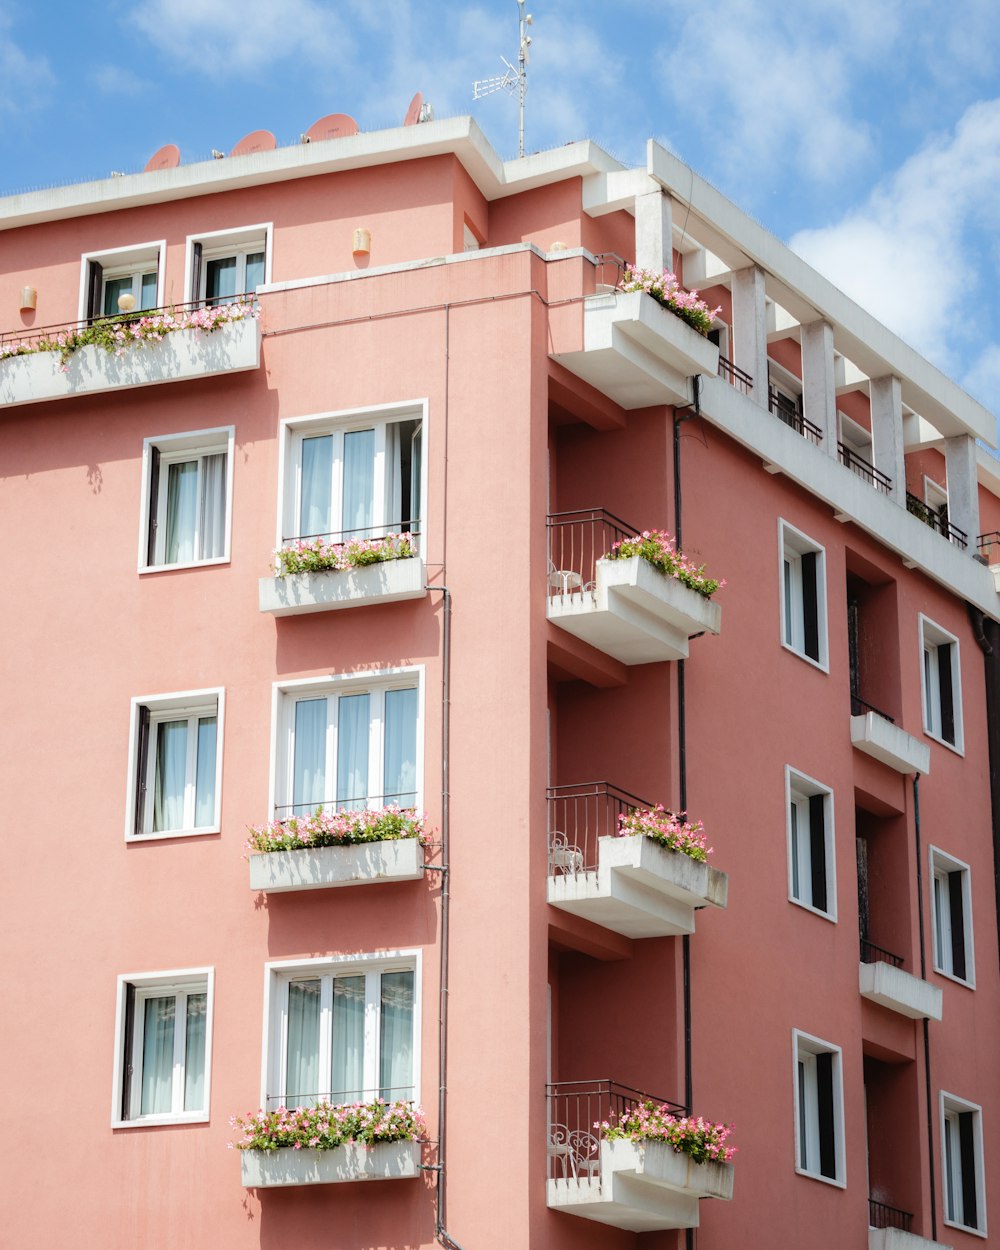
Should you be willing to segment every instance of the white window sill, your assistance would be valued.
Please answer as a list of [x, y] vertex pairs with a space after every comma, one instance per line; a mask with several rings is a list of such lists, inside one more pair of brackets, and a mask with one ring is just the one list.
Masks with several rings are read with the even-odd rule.
[[151, 1115], [128, 1120], [112, 1119], [112, 1129], [132, 1129], [173, 1125], [183, 1125], [209, 1123], [210, 1119], [209, 1112], [203, 1112], [175, 1115]]
[[220, 826], [179, 830], [148, 832], [137, 834], [129, 834], [125, 840], [130, 843], [138, 843], [196, 837], [203, 837], [217, 835], [222, 831]]
[[[940, 968], [935, 963], [932, 968], [936, 974], [944, 978], [957, 985], [972, 991], [976, 988], [974, 978], [962, 979]], [[965, 1227], [957, 1225], [955, 1227]]]
[[802, 1177], [828, 1185], [837, 1188], [846, 1189], [846, 1181], [825, 1176], [819, 1173], [810, 1172], [796, 1166], [794, 1171]]
[[820, 910], [790, 894], [788, 897], [789, 902], [807, 912], [834, 924], [837, 924], [837, 917], [835, 913]]
[[829, 666], [828, 662], [821, 662], [816, 660], [782, 640], [781, 646], [785, 650], [811, 666], [828, 675], [829, 675]]
[[986, 1240], [987, 1232], [985, 1229], [981, 1229], [954, 1222], [943, 1217], [942, 1221], [945, 1226], [953, 1228], [967, 1234], [979, 1237]]
[[933, 741], [945, 747], [954, 753], [964, 758], [964, 742], [961, 744], [950, 742], [940, 737], [924, 726], [923, 731], [925, 736], [929, 738]]
[[210, 567], [229, 564], [232, 560], [228, 554], [224, 556], [205, 560], [180, 563], [153, 565], [143, 565], [138, 568], [139, 575], [151, 574], [197, 568]]

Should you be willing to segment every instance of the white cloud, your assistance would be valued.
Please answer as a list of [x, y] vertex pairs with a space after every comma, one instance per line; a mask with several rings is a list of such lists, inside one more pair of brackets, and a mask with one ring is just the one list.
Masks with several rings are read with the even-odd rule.
[[962, 379], [962, 384], [969, 393], [994, 412], [1000, 411], [1000, 346], [992, 343], [986, 346]]
[[89, 76], [90, 81], [102, 94], [124, 96], [137, 96], [149, 90], [149, 84], [129, 69], [111, 65], [103, 65], [96, 68]]
[[56, 83], [46, 57], [28, 55], [8, 34], [13, 20], [0, 8], [0, 116], [12, 117], [37, 108], [48, 101], [49, 94]]

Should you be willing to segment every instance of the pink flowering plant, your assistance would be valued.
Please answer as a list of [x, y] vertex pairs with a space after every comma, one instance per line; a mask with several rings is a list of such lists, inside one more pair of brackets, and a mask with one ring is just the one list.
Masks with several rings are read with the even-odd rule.
[[414, 557], [417, 553], [416, 537], [408, 532], [367, 539], [354, 538], [338, 543], [327, 542], [323, 538], [299, 539], [275, 551], [275, 568], [279, 576], [298, 573], [311, 573], [331, 570], [344, 571], [378, 563]]
[[679, 815], [665, 809], [660, 803], [653, 808], [641, 808], [619, 815], [617, 837], [645, 836], [667, 849], [677, 851], [699, 862], [707, 862], [708, 857], [715, 851], [708, 844], [702, 821], [690, 822], [684, 819], [686, 812]]
[[687, 1155], [696, 1163], [713, 1162], [728, 1162], [736, 1151], [735, 1147], [725, 1145], [734, 1126], [721, 1123], [712, 1123], [700, 1117], [675, 1116], [668, 1105], [658, 1105], [651, 1100], [636, 1105], [615, 1120], [596, 1123], [594, 1127], [600, 1129], [607, 1140], [629, 1140], [642, 1143], [651, 1142], [665, 1142], [676, 1152]]
[[334, 1105], [324, 1101], [313, 1107], [281, 1108], [271, 1111], [261, 1110], [230, 1118], [230, 1126], [241, 1134], [239, 1139], [230, 1143], [230, 1148], [271, 1152], [284, 1148], [327, 1151], [349, 1143], [357, 1143], [369, 1149], [381, 1143], [417, 1141], [426, 1137], [426, 1127], [421, 1109], [405, 1101], [387, 1102], [381, 1099], [369, 1103]]
[[641, 291], [649, 294], [664, 307], [678, 316], [703, 336], [708, 336], [715, 319], [721, 311], [721, 306], [711, 309], [696, 291], [686, 292], [672, 272], [665, 270], [661, 273], [626, 264], [624, 276], [619, 283], [618, 289], [624, 292]]
[[293, 816], [258, 826], [250, 826], [245, 849], [247, 853], [264, 853], [332, 846], [343, 846], [415, 838], [424, 846], [428, 840], [427, 818], [413, 809], [392, 805], [379, 809], [360, 809], [329, 811], [321, 808], [309, 815]]
[[673, 537], [664, 530], [645, 530], [641, 534], [623, 539], [613, 544], [610, 551], [602, 558], [612, 560], [640, 556], [651, 564], [659, 571], [674, 578], [708, 599], [726, 582], [708, 577], [704, 565], [699, 566], [677, 549]]

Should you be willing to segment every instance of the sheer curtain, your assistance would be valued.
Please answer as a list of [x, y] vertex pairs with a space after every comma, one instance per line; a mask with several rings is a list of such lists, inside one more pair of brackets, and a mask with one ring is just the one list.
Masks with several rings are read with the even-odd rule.
[[195, 826], [200, 828], [211, 825], [215, 822], [217, 731], [217, 717], [201, 717], [198, 722]]
[[205, 993], [187, 994], [186, 1020], [184, 1111], [205, 1111], [205, 1076], [207, 997]]
[[299, 527], [299, 536], [329, 535], [333, 529], [332, 512], [332, 488], [333, 436], [324, 436], [304, 439], [302, 443]]
[[413, 689], [387, 691], [385, 695], [385, 732], [383, 789], [386, 803], [397, 802], [401, 807], [412, 806], [416, 803], [416, 741], [417, 691]]
[[343, 502], [343, 517], [342, 524], [345, 537], [365, 538], [376, 532], [372, 528], [374, 474], [375, 430], [350, 431], [344, 435]]
[[203, 456], [200, 463], [200, 513], [201, 517], [200, 550], [198, 558], [205, 559], [222, 557], [224, 553], [226, 505], [226, 452]]
[[170, 463], [168, 467], [167, 492], [166, 530], [164, 562], [168, 564], [193, 561], [195, 557], [195, 539], [198, 498], [198, 460]]
[[331, 1086], [332, 1101], [338, 1103], [359, 1102], [369, 1095], [364, 1089], [365, 976], [335, 977], [333, 983], [333, 1004]]
[[156, 728], [156, 762], [154, 792], [153, 831], [163, 831], [184, 828], [184, 805], [186, 773], [188, 720], [159, 722]]
[[337, 786], [336, 796], [338, 809], [365, 807], [368, 797], [368, 755], [370, 712], [370, 696], [366, 693], [339, 697], [338, 703]]
[[144, 1003], [142, 1078], [140, 1114], [145, 1115], [172, 1112], [172, 1083], [176, 1002], [174, 995], [155, 998], [147, 998]]
[[414, 975], [412, 971], [382, 973], [381, 980], [380, 1068], [380, 1096], [388, 1100], [412, 1098], [413, 1092], [413, 1041]]
[[326, 780], [325, 773], [327, 722], [327, 701], [325, 697], [318, 699], [304, 699], [296, 701], [294, 716], [294, 746], [292, 800], [294, 813], [301, 814], [311, 812], [323, 804], [327, 797], [325, 793]]
[[304, 981], [294, 981], [289, 984], [286, 1077], [284, 1096], [285, 1105], [290, 1108], [314, 1105], [320, 1091], [319, 1056], [320, 1034], [321, 980], [315, 979]]

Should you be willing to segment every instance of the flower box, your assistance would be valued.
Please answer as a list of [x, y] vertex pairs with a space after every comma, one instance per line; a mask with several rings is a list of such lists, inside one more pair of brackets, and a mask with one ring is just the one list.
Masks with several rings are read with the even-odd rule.
[[414, 837], [341, 846], [327, 846], [250, 854], [250, 889], [272, 893], [416, 880], [423, 875], [424, 849], [419, 839]]
[[297, 1149], [288, 1147], [273, 1151], [241, 1150], [241, 1182], [247, 1188], [266, 1188], [376, 1180], [411, 1179], [418, 1176], [421, 1148], [420, 1142], [403, 1141], [388, 1143], [379, 1143], [369, 1148], [357, 1143], [349, 1143], [330, 1150]]
[[259, 610], [277, 617], [423, 598], [427, 593], [424, 561], [418, 557], [386, 561], [350, 570], [332, 570], [310, 573], [295, 573], [279, 577], [261, 578], [259, 584]]

